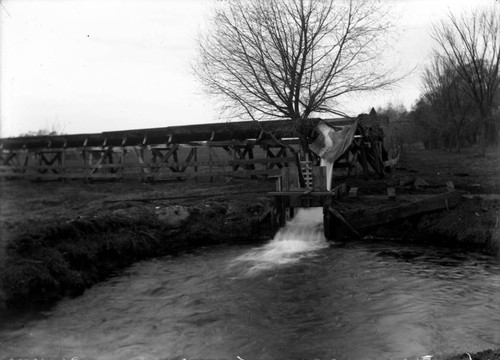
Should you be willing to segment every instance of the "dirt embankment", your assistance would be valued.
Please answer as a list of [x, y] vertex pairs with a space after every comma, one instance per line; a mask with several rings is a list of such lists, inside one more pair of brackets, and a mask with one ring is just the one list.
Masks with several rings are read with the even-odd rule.
[[426, 190], [431, 191], [435, 185], [442, 185], [449, 181], [453, 183], [456, 189], [462, 192], [466, 198], [458, 207], [447, 212], [425, 215], [418, 223], [416, 230], [425, 236], [440, 240], [451, 246], [457, 245], [475, 248], [491, 254], [500, 255], [500, 147], [488, 149], [486, 156], [482, 157], [477, 156], [477, 148], [463, 149], [461, 153], [451, 152], [443, 150], [406, 150], [402, 155], [401, 168], [394, 177], [398, 180], [416, 177], [424, 179], [431, 187]]
[[401, 160], [392, 176], [382, 179], [374, 179], [366, 180], [353, 177], [347, 180], [347, 185], [358, 187], [361, 195], [371, 194], [384, 195], [387, 187], [394, 187], [398, 195], [415, 194], [439, 194], [447, 191], [446, 184], [451, 182], [457, 191], [463, 194], [463, 200], [458, 206], [448, 211], [440, 211], [411, 217], [372, 229], [368, 235], [375, 237], [412, 239], [422, 242], [439, 242], [446, 246], [458, 247], [465, 250], [469, 248], [500, 256], [500, 148], [489, 148], [486, 157], [477, 157], [475, 148], [465, 149], [460, 154], [443, 150], [406, 149], [402, 152]]
[[[216, 186], [205, 183], [176, 183], [152, 185], [110, 183], [85, 186], [79, 184], [34, 184], [15, 182], [1, 184], [3, 197], [1, 230], [3, 241], [3, 255], [0, 259], [0, 284], [3, 290], [1, 296], [9, 306], [23, 306], [42, 303], [51, 303], [64, 296], [81, 294], [86, 288], [107, 277], [115, 271], [142, 259], [173, 253], [201, 246], [224, 242], [243, 242], [258, 239], [262, 228], [257, 225], [265, 212], [270, 206], [270, 199], [264, 194], [274, 185], [266, 182]], [[32, 199], [23, 199], [22, 193], [31, 191], [37, 189]], [[34, 206], [29, 211], [19, 203], [32, 200]]]

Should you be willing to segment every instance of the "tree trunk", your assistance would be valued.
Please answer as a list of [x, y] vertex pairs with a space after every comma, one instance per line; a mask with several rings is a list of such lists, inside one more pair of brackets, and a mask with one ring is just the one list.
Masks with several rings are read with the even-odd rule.
[[479, 155], [481, 156], [485, 156], [486, 152], [486, 130], [487, 124], [486, 117], [482, 117], [481, 121], [479, 137]]

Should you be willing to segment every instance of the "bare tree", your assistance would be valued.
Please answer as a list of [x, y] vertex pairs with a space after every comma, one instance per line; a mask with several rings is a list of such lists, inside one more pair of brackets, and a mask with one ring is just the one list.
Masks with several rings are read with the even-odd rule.
[[293, 0], [227, 0], [216, 7], [207, 32], [199, 36], [199, 59], [195, 69], [209, 93], [220, 96], [226, 110], [231, 110], [231, 116], [257, 120], [282, 118], [293, 120], [295, 134], [300, 138], [303, 149], [307, 149], [308, 137], [307, 119], [313, 115], [326, 112], [341, 114], [335, 108], [335, 100], [343, 94], [377, 89], [393, 83], [388, 72], [378, 60], [383, 50], [381, 46], [391, 25], [379, 1]]
[[497, 5], [479, 9], [469, 14], [463, 14], [458, 17], [450, 13], [447, 20], [438, 23], [433, 27], [432, 34], [437, 43], [436, 55], [445, 59], [451, 65], [462, 80], [460, 84], [465, 92], [474, 102], [481, 118], [480, 137], [480, 154], [484, 156], [486, 149], [486, 132], [490, 121], [491, 123], [495, 95], [498, 90], [500, 81], [499, 73], [500, 57], [500, 10]]
[[467, 86], [459, 75], [454, 67], [444, 58], [439, 56], [435, 56], [431, 65], [425, 69], [423, 77], [423, 85], [424, 91], [423, 96], [440, 122], [442, 132], [448, 140], [448, 144], [451, 150], [453, 142], [459, 152], [461, 148], [462, 139], [469, 129], [469, 124], [476, 109], [474, 101], [464, 92], [463, 88]]

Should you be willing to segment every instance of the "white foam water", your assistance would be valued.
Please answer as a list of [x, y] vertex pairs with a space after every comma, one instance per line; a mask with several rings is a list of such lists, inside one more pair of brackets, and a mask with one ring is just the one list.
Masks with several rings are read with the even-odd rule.
[[299, 209], [295, 217], [287, 223], [285, 227], [279, 230], [271, 241], [265, 245], [251, 250], [238, 257], [232, 262], [231, 266], [244, 265], [246, 275], [252, 275], [261, 271], [296, 262], [305, 257], [314, 256], [317, 250], [325, 248], [329, 246], [323, 234], [323, 219], [322, 208], [310, 208], [306, 209]]

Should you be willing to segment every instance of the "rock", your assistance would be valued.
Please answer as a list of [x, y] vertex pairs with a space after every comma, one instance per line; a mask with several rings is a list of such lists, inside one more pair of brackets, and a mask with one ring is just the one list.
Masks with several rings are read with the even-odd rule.
[[123, 208], [113, 211], [113, 215], [129, 219], [139, 219], [143, 214], [144, 210], [138, 207], [130, 207], [128, 208]]
[[175, 229], [179, 228], [183, 226], [187, 223], [190, 214], [187, 208], [177, 205], [162, 208], [158, 206], [155, 211], [157, 217], [160, 223], [164, 228], [171, 229]]

